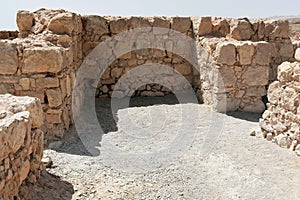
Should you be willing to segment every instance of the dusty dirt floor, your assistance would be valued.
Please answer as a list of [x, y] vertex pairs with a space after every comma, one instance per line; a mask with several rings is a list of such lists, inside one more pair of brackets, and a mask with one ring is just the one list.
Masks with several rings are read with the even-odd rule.
[[[251, 130], [258, 129], [258, 120], [260, 115], [248, 113], [236, 112], [224, 114], [214, 112], [207, 106], [195, 104], [179, 104], [174, 96], [149, 98], [137, 97], [130, 100], [130, 108], [117, 110], [118, 119], [116, 123], [111, 112], [109, 99], [96, 99], [96, 109], [99, 122], [106, 134], [102, 137], [99, 156], [92, 156], [85, 148], [73, 126], [62, 140], [50, 144], [50, 148], [44, 151], [45, 156], [50, 156], [54, 164], [43, 173], [37, 184], [23, 189], [29, 191], [23, 193], [22, 199], [78, 199], [82, 200], [91, 199], [209, 199], [300, 199], [300, 159], [292, 151], [281, 148], [262, 138], [250, 136]], [[137, 126], [132, 126], [133, 121]]]

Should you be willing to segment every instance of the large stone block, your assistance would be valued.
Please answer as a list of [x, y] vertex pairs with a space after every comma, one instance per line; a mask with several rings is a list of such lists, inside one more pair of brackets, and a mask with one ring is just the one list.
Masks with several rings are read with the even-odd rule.
[[83, 24], [83, 28], [85, 32], [85, 34], [92, 35], [96, 35], [101, 36], [107, 34], [109, 34], [108, 24], [107, 20], [103, 17], [92, 15], [88, 16], [83, 16], [82, 18]]
[[82, 28], [81, 22], [81, 18], [75, 14], [73, 13], [65, 12], [67, 13], [62, 13], [58, 14], [51, 19], [48, 25], [48, 29], [53, 32], [57, 34], [65, 34], [72, 35], [73, 32], [81, 32], [81, 26]]
[[238, 54], [239, 61], [241, 65], [251, 65], [253, 57], [255, 50], [255, 48], [253, 44], [249, 43], [243, 43], [237, 46]]
[[228, 65], [234, 65], [236, 61], [236, 48], [234, 44], [226, 42], [222, 42], [224, 43], [219, 43], [216, 48], [215, 54], [214, 54], [218, 63]]
[[110, 28], [111, 33], [113, 34], [117, 34], [128, 30], [128, 24], [126, 19], [122, 18], [118, 19], [116, 19], [109, 22]]
[[256, 53], [254, 58], [256, 63], [256, 64], [265, 66], [270, 64], [271, 54], [271, 47], [269, 43], [265, 42], [260, 42], [256, 43]]
[[56, 107], [60, 106], [62, 103], [62, 93], [59, 88], [55, 89], [48, 89], [46, 92], [47, 97], [48, 99], [49, 107], [53, 108]]
[[242, 76], [242, 79], [243, 83], [249, 86], [263, 86], [268, 84], [269, 76], [269, 69], [268, 67], [256, 66], [248, 66], [250, 67], [246, 67]]
[[251, 23], [247, 20], [249, 19], [238, 19], [236, 20], [232, 20], [231, 23], [231, 37], [237, 40], [250, 40], [254, 32], [252, 28]]
[[4, 41], [0, 41], [0, 74], [14, 74], [17, 72], [18, 66], [18, 62], [17, 49], [16, 44], [12, 43], [8, 43]]
[[48, 72], [53, 73], [58, 73], [64, 68], [70, 65], [70, 56], [67, 51], [62, 48], [58, 47], [35, 47], [33, 48], [29, 48], [24, 50], [23, 61], [24, 64], [22, 68], [22, 72], [27, 74], [34, 73], [44, 73]]
[[16, 19], [17, 25], [20, 32], [27, 31], [31, 31], [31, 29], [34, 24], [34, 14], [28, 11], [18, 11]]
[[201, 17], [199, 27], [198, 33], [200, 36], [207, 35], [211, 34], [213, 29], [212, 21], [211, 17]]
[[176, 31], [183, 33], [185, 33], [191, 28], [192, 22], [190, 18], [191, 17], [173, 17], [171, 23], [171, 28]]
[[220, 37], [224, 37], [230, 33], [230, 26], [227, 20], [222, 18], [220, 19], [214, 19], [213, 22], [213, 35]]

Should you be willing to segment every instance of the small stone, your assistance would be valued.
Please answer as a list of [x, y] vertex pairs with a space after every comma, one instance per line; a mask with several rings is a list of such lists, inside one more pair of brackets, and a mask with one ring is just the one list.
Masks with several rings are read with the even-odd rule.
[[266, 137], [266, 138], [268, 141], [272, 141], [273, 137], [273, 134], [272, 133], [268, 133]]
[[41, 161], [44, 165], [46, 168], [51, 168], [51, 167], [53, 163], [51, 157], [47, 156], [45, 157], [43, 157]]
[[0, 110], [0, 119], [2, 119], [6, 117], [7, 115], [6, 111], [2, 110]]
[[256, 136], [256, 131], [254, 130], [250, 132], [250, 136]]

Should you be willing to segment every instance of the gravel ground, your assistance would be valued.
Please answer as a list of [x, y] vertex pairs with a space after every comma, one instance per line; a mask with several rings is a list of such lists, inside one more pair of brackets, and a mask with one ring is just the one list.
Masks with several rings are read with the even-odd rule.
[[23, 199], [137, 199], [279, 199], [300, 199], [300, 159], [293, 152], [281, 148], [264, 139], [250, 136], [250, 131], [258, 128], [258, 121], [259, 115], [239, 112], [224, 114], [212, 112], [208, 106], [192, 104], [178, 104], [175, 98], [171, 96], [164, 98], [135, 98], [130, 102], [133, 107], [117, 110], [118, 121], [114, 122], [107, 99], [97, 100], [96, 107], [99, 122], [106, 134], [102, 138], [99, 156], [92, 156], [86, 151], [73, 126], [63, 140], [51, 144], [49, 149], [45, 150], [44, 154], [52, 159], [53, 165], [44, 172], [37, 185], [26, 188], [37, 192], [24, 195]]

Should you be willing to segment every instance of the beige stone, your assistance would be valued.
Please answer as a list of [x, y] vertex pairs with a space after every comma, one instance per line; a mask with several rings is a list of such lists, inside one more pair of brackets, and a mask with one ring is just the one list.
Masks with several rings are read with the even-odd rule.
[[49, 105], [51, 108], [60, 106], [62, 103], [62, 98], [60, 89], [56, 88], [58, 89], [48, 89], [46, 92], [47, 97], [48, 99]]
[[243, 44], [237, 46], [239, 61], [241, 65], [251, 65], [253, 56], [255, 51], [255, 47], [251, 44], [247, 43], [243, 43]]
[[171, 23], [171, 28], [176, 31], [183, 33], [185, 33], [191, 28], [192, 22], [190, 18], [191, 17], [173, 17]]
[[25, 49], [24, 52], [24, 65], [22, 69], [22, 72], [27, 74], [34, 73], [46, 73], [44, 72], [57, 73], [59, 72], [68, 64], [66, 60], [64, 51], [62, 48], [56, 47], [50, 47], [46, 48], [42, 47], [33, 47], [35, 48]]
[[34, 17], [33, 13], [32, 13], [28, 11], [18, 11], [16, 19], [17, 25], [20, 32], [27, 31], [31, 31], [31, 29], [34, 23]]
[[28, 78], [21, 78], [19, 81], [19, 83], [23, 90], [29, 90], [30, 88], [30, 79]]
[[[90, 16], [84, 16], [82, 17], [83, 21], [83, 25], [84, 29], [86, 32], [86, 34], [95, 34], [99, 35], [99, 37], [103, 35], [108, 34], [109, 34], [108, 24], [107, 20], [103, 17], [92, 15], [88, 15]], [[101, 38], [98, 38], [98, 39], [99, 40]]]
[[212, 21], [211, 17], [201, 17], [199, 27], [198, 34], [201, 36], [208, 35], [212, 33], [213, 28]]
[[247, 20], [249, 19], [238, 19], [236, 20], [232, 20], [231, 23], [231, 37], [237, 40], [250, 40], [252, 35], [254, 34], [254, 32], [252, 28], [251, 23]]
[[256, 64], [265, 66], [268, 65], [269, 65], [271, 57], [271, 48], [269, 43], [265, 42], [260, 42], [256, 43], [256, 51], [255, 58]]
[[48, 110], [46, 116], [46, 121], [53, 124], [58, 124], [62, 122], [62, 111], [60, 110]]
[[268, 84], [269, 76], [269, 70], [267, 67], [257, 66], [249, 66], [248, 68], [247, 66], [242, 76], [243, 83], [249, 86], [259, 86], [266, 85]]
[[46, 77], [44, 78], [38, 78], [36, 81], [36, 87], [39, 88], [52, 88], [59, 87], [59, 81], [57, 77]]
[[109, 22], [110, 26], [110, 30], [113, 34], [117, 34], [128, 30], [128, 27], [127, 20], [126, 20], [122, 18], [120, 19], [114, 20]]
[[279, 53], [281, 57], [288, 58], [293, 58], [294, 54], [294, 50], [293, 45], [290, 41], [289, 43], [284, 43], [280, 44]]
[[225, 43], [219, 43], [217, 46], [215, 53], [215, 55], [217, 62], [222, 64], [229, 65], [234, 65], [236, 61], [236, 50], [235, 45], [227, 42], [223, 42]]
[[0, 41], [0, 74], [16, 74], [18, 66], [18, 60], [16, 44], [4, 42], [5, 41]]
[[220, 37], [224, 37], [230, 33], [230, 26], [227, 20], [225, 19], [214, 19], [213, 22], [213, 34], [216, 36]]
[[52, 18], [48, 25], [48, 29], [52, 31], [57, 34], [65, 34], [72, 35], [73, 31], [76, 31], [76, 24], [78, 19], [75, 18], [75, 14], [74, 13], [70, 13], [66, 12], [68, 13], [61, 13]]
[[235, 86], [237, 79], [235, 75], [235, 71], [230, 67], [221, 67], [219, 70], [219, 72], [221, 76], [221, 77], [223, 79], [219, 80], [223, 82], [220, 86], [224, 85], [224, 87], [230, 87]]
[[279, 81], [283, 82], [287, 82], [292, 81], [292, 77], [294, 69], [293, 64], [292, 66], [289, 62], [285, 62], [283, 63], [279, 66], [278, 67], [278, 77]]

